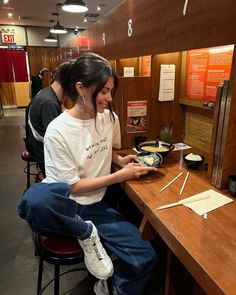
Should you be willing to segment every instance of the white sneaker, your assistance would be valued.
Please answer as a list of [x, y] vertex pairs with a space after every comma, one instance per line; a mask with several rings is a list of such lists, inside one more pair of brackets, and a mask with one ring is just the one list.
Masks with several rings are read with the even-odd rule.
[[94, 293], [97, 295], [109, 295], [109, 289], [108, 291], [107, 281], [105, 280], [100, 280], [96, 282], [94, 286]]
[[[100, 280], [96, 282], [94, 286], [94, 293], [97, 295], [110, 295], [107, 283], [107, 280]], [[112, 295], [118, 295], [118, 294], [115, 287], [113, 285], [112, 291]]]
[[97, 230], [93, 223], [90, 221], [85, 221], [88, 223], [92, 224], [93, 228], [92, 232], [89, 238], [88, 238], [84, 240], [79, 240], [79, 242], [84, 252], [84, 258], [86, 266], [90, 273], [101, 280], [105, 280], [109, 277], [112, 276], [114, 269], [113, 264], [110, 258], [107, 254], [100, 241], [100, 239], [98, 235]]

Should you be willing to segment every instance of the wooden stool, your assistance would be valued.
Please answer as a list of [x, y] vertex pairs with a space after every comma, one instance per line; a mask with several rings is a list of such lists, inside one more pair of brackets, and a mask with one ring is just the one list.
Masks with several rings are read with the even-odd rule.
[[26, 150], [22, 152], [21, 155], [22, 160], [26, 161], [27, 163], [26, 167], [24, 169], [24, 173], [26, 173], [27, 177], [27, 183], [26, 188], [27, 190], [30, 186], [31, 181], [30, 180], [30, 176], [32, 175], [36, 175], [36, 173], [31, 173], [30, 169], [31, 167], [31, 165], [37, 165], [37, 163], [31, 154]]
[[[35, 244], [36, 242], [36, 252], [39, 257], [38, 277], [37, 290], [37, 295], [41, 295], [51, 282], [54, 282], [54, 295], [60, 295], [60, 276], [75, 271], [87, 271], [87, 267], [79, 267], [72, 269], [66, 271], [60, 272], [60, 265], [74, 265], [83, 262], [84, 258], [83, 251], [78, 242], [76, 238], [72, 238], [51, 234], [47, 235], [36, 235]], [[54, 265], [54, 277], [49, 280], [42, 287], [42, 278], [44, 262], [45, 261], [53, 265]]]

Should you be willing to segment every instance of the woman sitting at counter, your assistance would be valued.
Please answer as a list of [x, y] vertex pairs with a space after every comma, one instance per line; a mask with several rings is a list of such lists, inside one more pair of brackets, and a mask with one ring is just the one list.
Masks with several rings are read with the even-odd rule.
[[[156, 168], [144, 167], [132, 162], [137, 158], [133, 155], [122, 157], [113, 152], [113, 149], [120, 148], [120, 129], [118, 117], [111, 109], [111, 103], [118, 84], [118, 80], [107, 60], [95, 54], [89, 53], [83, 55], [75, 61], [70, 62], [67, 67], [59, 68], [59, 78], [64, 94], [69, 97], [75, 104], [73, 108], [66, 111], [49, 124], [44, 139], [46, 179], [47, 183], [64, 182], [71, 186], [71, 198], [77, 202], [77, 214], [85, 220], [91, 220], [97, 229], [103, 245], [118, 257], [114, 262], [114, 273], [112, 279], [115, 294], [128, 295], [141, 294], [153, 271], [157, 261], [156, 254], [150, 243], [142, 240], [136, 227], [128, 222], [116, 211], [105, 203], [103, 199], [107, 186], [127, 180], [137, 178], [151, 171], [156, 171]], [[94, 287], [95, 294], [108, 294], [106, 281], [100, 279]], [[111, 166], [112, 162], [123, 168], [111, 174]]]

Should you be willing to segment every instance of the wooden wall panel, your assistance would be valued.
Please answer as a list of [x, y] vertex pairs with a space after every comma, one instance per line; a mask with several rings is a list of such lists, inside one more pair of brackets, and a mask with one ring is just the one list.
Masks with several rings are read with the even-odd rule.
[[29, 104], [30, 100], [30, 89], [29, 82], [15, 82], [14, 85], [15, 89], [16, 101], [16, 105], [19, 107], [25, 107]]
[[[114, 109], [119, 118], [120, 122], [122, 139], [122, 148], [127, 148], [134, 147], [134, 140], [135, 136], [143, 135], [147, 137], [150, 129], [150, 106], [151, 84], [151, 77], [135, 77], [129, 78], [119, 77], [119, 84], [116, 95], [113, 99]], [[131, 133], [127, 134], [127, 101], [134, 101], [136, 100], [147, 100], [147, 124], [148, 128], [147, 132], [143, 132]]]
[[123, 96], [123, 78], [121, 77], [119, 77], [119, 84], [115, 95], [112, 101], [114, 112], [118, 115], [120, 122], [121, 129], [123, 129]]
[[[183, 14], [184, 1], [168, 0], [164, 1], [158, 0], [127, 0], [106, 16], [104, 17], [82, 33], [82, 36], [90, 38], [91, 50], [96, 52], [104, 56], [109, 59], [115, 59], [180, 51], [192, 49], [231, 44], [236, 43], [236, 36], [235, 32], [236, 22], [235, 14], [236, 8], [236, 0], [230, 0], [226, 1], [218, 0], [211, 0], [207, 1], [203, 0], [188, 1], [187, 12], [185, 16]], [[132, 18], [132, 36], [128, 38], [128, 20]], [[105, 46], [102, 37], [105, 32]]]
[[53, 67], [51, 63], [50, 62], [50, 58], [51, 54], [54, 54], [56, 48], [52, 47], [32, 47], [28, 46], [27, 49], [29, 61], [30, 75], [37, 75], [40, 70], [45, 67], [49, 69], [49, 70], [53, 70]]
[[134, 76], [139, 76], [139, 59], [138, 57], [134, 57], [134, 58], [123, 59], [117, 60], [116, 65], [116, 72], [118, 76], [123, 76], [123, 71], [124, 67], [134, 67]]
[[[177, 142], [183, 139], [184, 123], [184, 111], [183, 107], [179, 103], [180, 88], [181, 70], [181, 53], [172, 53], [168, 54], [162, 54], [153, 56], [152, 63], [152, 75], [151, 98], [151, 116], [150, 121], [152, 122], [149, 136], [152, 139], [159, 137], [161, 128], [164, 126], [169, 126], [171, 121], [174, 120], [173, 127], [172, 141]], [[176, 68], [175, 79], [175, 90], [174, 101], [164, 102], [158, 101], [159, 88], [160, 74], [160, 68], [161, 64], [174, 64]]]
[[2, 100], [3, 107], [4, 106], [13, 106], [24, 107], [28, 105], [30, 99], [29, 90], [29, 82], [14, 82], [10, 83], [6, 82], [1, 82], [0, 85]]
[[0, 85], [2, 101], [3, 106], [9, 106], [16, 105], [16, 97], [14, 83], [8, 82], [1, 82]]

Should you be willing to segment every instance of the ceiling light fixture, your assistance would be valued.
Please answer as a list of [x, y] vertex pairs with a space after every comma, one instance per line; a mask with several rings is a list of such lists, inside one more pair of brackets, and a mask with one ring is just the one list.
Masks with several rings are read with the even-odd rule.
[[56, 15], [57, 17], [57, 21], [56, 25], [55, 25], [50, 29], [50, 33], [60, 34], [64, 34], [68, 32], [67, 31], [65, 27], [59, 23], [58, 16], [59, 18], [59, 13], [52, 13], [52, 15]]
[[101, 6], [99, 5], [98, 5], [96, 10], [99, 11], [101, 10]]
[[[54, 43], [58, 41], [51, 33], [50, 31], [49, 35], [46, 36], [44, 40], [45, 42], [49, 42]], [[50, 23], [55, 21], [51, 20], [49, 20], [49, 32], [51, 28]]]
[[47, 42], [56, 43], [57, 41], [57, 40], [50, 32], [49, 35], [45, 37], [44, 41]]
[[66, 0], [64, 4], [62, 6], [62, 10], [69, 12], [75, 13], [79, 13], [86, 12], [88, 9], [85, 3], [83, 2], [85, 1], [79, 0]]

